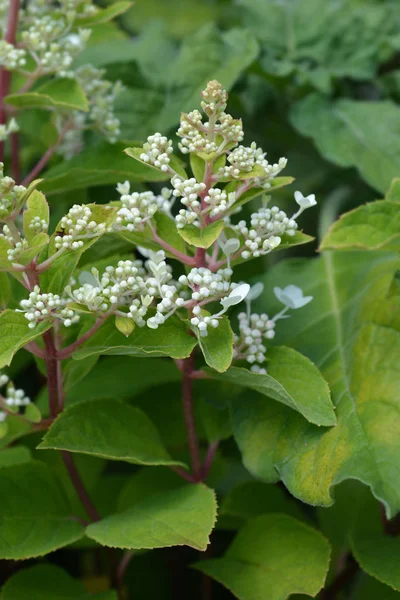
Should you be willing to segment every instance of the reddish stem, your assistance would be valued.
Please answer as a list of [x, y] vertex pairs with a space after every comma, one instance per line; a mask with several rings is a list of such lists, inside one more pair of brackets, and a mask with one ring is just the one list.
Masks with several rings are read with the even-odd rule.
[[11, 157], [11, 171], [13, 179], [17, 182], [21, 181], [20, 180], [20, 163], [19, 140], [19, 135], [16, 131], [10, 135]]
[[[15, 44], [18, 21], [18, 17], [20, 4], [20, 0], [10, 0], [10, 4], [8, 16], [8, 23], [5, 37], [5, 41], [11, 44]], [[11, 81], [11, 73], [4, 68], [0, 68], [0, 124], [6, 124], [7, 120], [6, 109], [4, 102], [4, 99], [9, 93]], [[4, 142], [0, 142], [0, 162], [4, 162]]]
[[49, 330], [42, 335], [44, 341], [46, 352], [45, 360], [46, 366], [48, 390], [50, 415], [53, 419], [57, 416], [59, 411], [59, 400], [58, 396], [60, 383], [59, 383], [57, 359], [56, 357], [57, 351], [55, 346], [53, 332], [52, 330]]
[[184, 360], [183, 369], [182, 391], [183, 409], [185, 424], [186, 428], [188, 445], [191, 459], [193, 477], [195, 481], [199, 481], [201, 478], [201, 463], [199, 445], [196, 429], [194, 414], [193, 397], [193, 385], [191, 375], [194, 370], [194, 355], [193, 352], [191, 356]]
[[93, 503], [84, 485], [70, 453], [65, 451], [61, 451], [62, 458], [72, 483], [89, 518], [94, 522], [99, 521], [101, 517]]
[[123, 590], [123, 584], [126, 571], [133, 557], [134, 553], [133, 551], [125, 551], [119, 564], [116, 570], [116, 581], [119, 597], [122, 598]]
[[208, 476], [217, 450], [220, 442], [218, 440], [212, 443], [211, 443], [208, 449], [202, 470], [203, 472], [203, 478], [204, 482], [206, 480]]
[[179, 476], [189, 482], [192, 483], [196, 482], [196, 481], [193, 476], [182, 468], [181, 468], [177, 466], [171, 466], [170, 469], [176, 473]]
[[71, 357], [75, 350], [76, 350], [85, 342], [92, 336], [93, 336], [100, 327], [104, 322], [106, 317], [104, 316], [97, 320], [93, 326], [84, 334], [74, 342], [68, 346], [62, 349], [57, 352], [57, 360], [63, 360]]
[[160, 237], [158, 235], [154, 229], [152, 230], [153, 240], [161, 246], [161, 247], [172, 255], [180, 261], [180, 262], [189, 266], [195, 266], [196, 264], [195, 258], [187, 255], [179, 251], [175, 248], [166, 242]]
[[56, 144], [52, 146], [48, 149], [26, 177], [24, 179], [21, 185], [25, 186], [25, 187], [29, 185], [40, 173], [46, 165], [57, 149], [59, 145], [60, 139]]

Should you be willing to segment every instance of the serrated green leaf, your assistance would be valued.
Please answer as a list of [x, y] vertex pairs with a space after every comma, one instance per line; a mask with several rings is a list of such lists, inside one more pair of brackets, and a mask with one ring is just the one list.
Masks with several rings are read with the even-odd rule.
[[60, 78], [58, 79], [53, 79], [33, 91], [26, 92], [22, 94], [11, 94], [5, 98], [5, 102], [20, 109], [28, 108], [61, 109], [71, 110], [88, 111], [88, 101], [84, 91], [76, 80], [72, 78]]
[[341, 216], [339, 220], [334, 223], [323, 240], [321, 246], [321, 250], [332, 249], [336, 250], [357, 249], [395, 251], [400, 249], [400, 208], [399, 203], [382, 200], [363, 205]]
[[27, 201], [27, 207], [23, 214], [23, 226], [25, 238], [31, 244], [37, 235], [37, 233], [29, 227], [32, 221], [36, 217], [38, 217], [49, 223], [49, 207], [45, 197], [41, 192], [34, 190]]
[[4, 448], [0, 450], [0, 468], [26, 463], [30, 461], [32, 457], [29, 448], [22, 446], [14, 446], [16, 447]]
[[209, 536], [215, 523], [217, 506], [214, 492], [202, 484], [184, 485], [177, 489], [155, 495], [136, 505], [131, 509], [111, 516], [101, 521], [90, 525], [87, 529], [87, 535], [102, 545], [121, 548], [134, 549], [149, 549], [185, 545], [204, 552], [209, 542]]
[[[156, 171], [163, 174], [163, 171], [157, 167], [146, 162], [141, 159], [141, 154], [143, 154], [143, 148], [126, 148], [124, 151], [128, 156], [134, 159], [140, 163], [147, 166], [148, 168]], [[180, 160], [174, 155], [170, 155], [170, 167], [181, 177], [186, 180], [188, 178], [184, 168], [183, 168]]]
[[71, 514], [69, 505], [50, 469], [43, 462], [31, 461], [30, 462], [0, 469], [0, 491], [2, 499], [2, 510], [0, 516], [0, 537], [2, 541], [0, 548], [0, 558], [5, 559], [20, 560], [44, 555], [69, 544], [81, 538], [84, 532], [84, 527]]
[[[343, 167], [356, 167], [365, 181], [383, 193], [400, 171], [400, 142], [397, 133], [400, 116], [400, 108], [390, 101], [359, 101], [344, 99], [333, 102], [321, 96], [311, 94], [293, 106], [291, 119], [295, 127], [304, 135], [312, 138], [322, 155], [330, 161]], [[365, 127], [365, 123], [369, 123], [370, 127]]]
[[[279, 347], [268, 350], [268, 375], [255, 373], [243, 368], [232, 367], [225, 373], [221, 375], [212, 374], [214, 378], [248, 388], [288, 406], [302, 415], [309, 421], [318, 425], [331, 426], [336, 424], [335, 412], [330, 397], [330, 392], [326, 382], [314, 364], [305, 357], [291, 348]], [[242, 396], [239, 402], [248, 402]]]
[[96, 354], [155, 357], [166, 356], [179, 359], [188, 357], [196, 344], [196, 340], [188, 333], [184, 324], [178, 318], [170, 317], [163, 326], [155, 330], [145, 327], [141, 328], [137, 327], [128, 339], [116, 330], [112, 319], [108, 319], [96, 334], [78, 350], [74, 353], [73, 358], [78, 360]]
[[364, 571], [381, 582], [395, 589], [400, 592], [400, 576], [398, 568], [400, 557], [400, 540], [394, 537], [389, 536], [379, 531], [373, 531], [360, 529], [356, 529], [351, 535], [351, 547], [353, 554], [363, 571]]
[[195, 564], [196, 568], [224, 585], [240, 600], [285, 600], [294, 593], [303, 593], [314, 597], [323, 586], [328, 569], [330, 552], [329, 545], [320, 533], [287, 515], [276, 514], [256, 517], [242, 528], [222, 558], [201, 561]]
[[89, 594], [85, 589], [81, 581], [75, 580], [65, 571], [56, 565], [48, 564], [40, 564], [22, 570], [13, 575], [2, 588], [1, 596], [1, 600], [44, 600], [117, 600], [116, 592], [112, 590], [94, 594]]
[[385, 200], [387, 200], [391, 202], [400, 202], [400, 178], [394, 178], [388, 190], [385, 195]]
[[400, 297], [398, 291], [392, 289], [394, 273], [399, 267], [398, 258], [394, 254], [378, 253], [327, 253], [319, 259], [287, 261], [272, 269], [263, 279], [268, 296], [256, 301], [272, 310], [278, 305], [271, 293], [273, 286], [284, 286], [289, 283], [300, 286], [305, 294], [312, 294], [315, 300], [289, 319], [279, 322], [278, 333], [280, 340], [305, 354], [319, 367], [330, 387], [338, 424], [329, 430], [319, 429], [307, 423], [283, 406], [265, 403], [264, 399], [233, 401], [233, 417], [235, 437], [241, 449], [246, 467], [256, 476], [266, 481], [275, 481], [280, 477], [293, 495], [310, 504], [328, 506], [332, 504], [332, 487], [348, 478], [357, 479], [370, 487], [374, 495], [384, 503], [388, 516], [395, 514], [400, 508], [400, 487], [397, 476], [399, 426], [397, 393], [400, 377], [397, 355], [400, 350]]
[[172, 459], [162, 444], [158, 431], [148, 417], [139, 409], [117, 401], [101, 400], [95, 400], [78, 403], [66, 409], [54, 422], [48, 430], [38, 448], [64, 450], [97, 456], [111, 460], [120, 460], [136, 464], [147, 465], [183, 465]]
[[364, 574], [355, 585], [352, 600], [375, 600], [379, 597], [379, 600], [399, 600], [400, 594], [394, 590], [373, 578]]
[[199, 345], [207, 365], [219, 373], [225, 372], [229, 367], [233, 358], [233, 351], [234, 335], [230, 325], [230, 320], [226, 317], [222, 317], [217, 328], [209, 327], [207, 331], [208, 335], [204, 337], [198, 336]]
[[155, 467], [152, 469], [144, 468], [140, 470], [131, 477], [128, 480], [122, 489], [118, 498], [117, 508], [119, 513], [128, 510], [141, 503], [143, 503], [152, 496], [167, 492], [181, 487], [186, 486], [186, 482], [173, 471], [159, 467]]
[[114, 144], [103, 142], [93, 147], [89, 147], [77, 156], [50, 169], [46, 173], [46, 177], [40, 186], [44, 193], [48, 196], [73, 190], [82, 189], [92, 186], [97, 186], [115, 184], [126, 179], [133, 182], [163, 181], [168, 179], [168, 174], [160, 172], [136, 161], [133, 161], [123, 153], [127, 142], [118, 142]]
[[220, 220], [214, 222], [202, 229], [193, 225], [188, 225], [178, 230], [179, 235], [189, 244], [196, 247], [205, 248], [209, 248], [219, 237], [224, 227], [224, 222]]
[[5, 309], [11, 297], [11, 286], [8, 274], [0, 271], [0, 311]]
[[29, 342], [41, 335], [51, 327], [51, 323], [45, 322], [37, 325], [35, 329], [28, 328], [28, 322], [23, 314], [8, 309], [0, 313], [0, 368], [9, 365], [15, 353]]

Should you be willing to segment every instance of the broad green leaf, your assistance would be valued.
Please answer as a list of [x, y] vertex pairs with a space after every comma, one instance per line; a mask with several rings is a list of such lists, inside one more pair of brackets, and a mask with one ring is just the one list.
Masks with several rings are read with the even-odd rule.
[[[186, 247], [185, 242], [179, 234], [176, 225], [175, 220], [164, 213], [158, 212], [154, 215], [153, 219], [156, 231], [159, 237], [179, 251], [185, 253]], [[118, 233], [121, 238], [136, 246], [139, 245], [154, 251], [158, 251], [160, 248], [159, 244], [153, 241], [153, 233], [148, 225], [143, 232], [134, 232], [122, 231]], [[174, 255], [168, 251], [166, 251], [166, 255], [174, 259]]]
[[226, 317], [222, 317], [219, 321], [219, 326], [216, 328], [209, 327], [207, 332], [208, 334], [206, 337], [198, 336], [198, 342], [207, 365], [219, 373], [225, 372], [231, 364], [233, 357], [233, 351], [234, 335], [230, 325], [230, 320]]
[[178, 359], [187, 358], [196, 345], [196, 340], [188, 333], [184, 324], [178, 318], [170, 317], [163, 326], [155, 330], [146, 327], [140, 328], [136, 327], [133, 333], [127, 338], [116, 330], [112, 318], [107, 320], [96, 334], [78, 350], [74, 353], [73, 358], [79, 360], [97, 354], [156, 357], [167, 356]]
[[41, 190], [49, 196], [73, 190], [84, 189], [90, 186], [97, 186], [115, 184], [126, 179], [132, 182], [162, 181], [168, 179], [168, 174], [160, 172], [137, 161], [133, 161], [123, 153], [127, 142], [118, 142], [114, 144], [103, 142], [93, 147], [89, 147], [77, 156], [50, 169], [46, 173], [46, 177], [40, 186]]
[[[280, 177], [276, 177], [271, 180], [269, 184], [270, 187], [268, 189], [255, 187], [250, 189], [242, 194], [239, 199], [235, 202], [234, 206], [235, 208], [243, 205], [247, 203], [251, 200], [261, 195], [270, 194], [277, 190], [290, 184], [294, 182], [294, 178], [289, 176], [282, 176]], [[228, 192], [235, 191], [241, 185], [241, 181], [232, 181], [226, 185], [225, 191]]]
[[2, 423], [3, 431], [0, 427], [0, 448], [2, 449], [7, 447], [13, 443], [16, 440], [22, 437], [31, 431], [32, 425], [22, 420], [17, 417], [11, 415]]
[[116, 514], [96, 523], [89, 525], [86, 531], [89, 537], [106, 546], [131, 549], [150, 549], [184, 545], [204, 551], [209, 543], [209, 536], [215, 524], [217, 507], [215, 493], [203, 484], [191, 484], [166, 492], [151, 496], [129, 510]]
[[2, 271], [6, 271], [10, 270], [12, 264], [8, 257], [7, 251], [11, 249], [12, 249], [12, 245], [7, 241], [5, 237], [0, 237], [0, 268]]
[[25, 237], [30, 244], [32, 244], [34, 239], [38, 234], [35, 230], [30, 228], [33, 219], [37, 217], [49, 223], [49, 207], [45, 197], [41, 192], [34, 190], [27, 201], [27, 207], [23, 214], [23, 224]]
[[16, 560], [26, 559], [41, 556], [67, 545], [81, 538], [84, 532], [84, 528], [72, 515], [70, 507], [50, 469], [42, 462], [30, 461], [32, 462], [0, 468], [0, 492], [2, 500], [2, 508], [0, 516], [0, 558]]
[[201, 248], [209, 248], [219, 237], [224, 227], [224, 221], [216, 221], [202, 229], [193, 225], [188, 225], [178, 230], [179, 235], [189, 244]]
[[120, 15], [124, 13], [133, 6], [134, 2], [126, 1], [122, 0], [120, 1], [114, 2], [105, 8], [96, 8], [96, 12], [92, 15], [80, 17], [76, 18], [75, 24], [79, 27], [91, 27], [100, 23], [104, 23], [112, 20]]
[[[222, 375], [213, 375], [214, 378], [241, 386], [249, 388], [269, 398], [285, 404], [302, 415], [309, 421], [317, 425], [331, 426], [336, 424], [335, 412], [330, 397], [328, 385], [314, 364], [305, 357], [291, 348], [281, 347], [269, 349], [268, 354], [268, 375], [255, 373], [241, 367], [232, 367]], [[247, 404], [249, 400], [242, 396], [240, 401]]]
[[285, 494], [278, 486], [257, 481], [248, 481], [237, 486], [225, 496], [220, 506], [219, 513], [221, 517], [226, 516], [235, 517], [245, 521], [269, 513], [276, 513], [281, 512], [302, 520], [303, 516], [301, 511], [294, 499]]
[[273, 286], [284, 286], [290, 283], [301, 287], [305, 295], [312, 294], [315, 300], [282, 322], [277, 329], [279, 340], [302, 352], [316, 364], [329, 384], [336, 409], [337, 426], [329, 429], [319, 429], [303, 420], [283, 406], [265, 402], [264, 398], [233, 399], [232, 406], [235, 437], [242, 452], [245, 465], [255, 477], [271, 482], [281, 478], [292, 494], [309, 504], [327, 506], [332, 504], [332, 487], [347, 479], [357, 479], [370, 487], [375, 497], [382, 501], [389, 517], [400, 510], [400, 485], [396, 470], [399, 456], [397, 440], [400, 434], [399, 404], [397, 398], [400, 374], [397, 356], [400, 351], [400, 295], [392, 286], [394, 272], [400, 267], [396, 255], [383, 253], [326, 253], [317, 260], [297, 260], [283, 262], [264, 276], [265, 297], [256, 302], [272, 311], [278, 306], [271, 292]]
[[96, 456], [112, 460], [120, 460], [136, 464], [147, 465], [176, 465], [181, 463], [172, 459], [162, 444], [158, 431], [148, 417], [139, 409], [124, 403], [113, 400], [97, 400], [77, 403], [66, 409], [54, 422], [48, 430], [38, 448], [64, 450]]
[[30, 241], [28, 248], [24, 250], [19, 254], [17, 259], [20, 264], [27, 265], [32, 262], [33, 259], [39, 255], [42, 249], [46, 247], [49, 243], [49, 237], [46, 233], [42, 232], [34, 235]]
[[363, 529], [357, 528], [351, 535], [351, 547], [353, 555], [362, 569], [364, 571], [381, 582], [388, 585], [398, 591], [400, 591], [400, 576], [398, 566], [400, 558], [400, 540], [396, 537], [389, 536], [380, 531], [375, 531], [367, 527]]
[[121, 491], [118, 500], [118, 511], [121, 512], [130, 509], [139, 504], [144, 502], [152, 496], [170, 491], [187, 485], [185, 481], [171, 470], [159, 467], [155, 467], [151, 469], [145, 468], [140, 470], [131, 477], [124, 486]]
[[155, 386], [180, 381], [181, 375], [173, 362], [166, 359], [154, 358], [150, 361], [144, 358], [137, 358], [120, 356], [112, 357], [103, 357], [83, 380], [76, 381], [75, 368], [85, 361], [71, 361], [67, 376], [67, 393], [66, 398], [67, 402], [75, 402], [94, 399], [112, 399], [129, 400], [145, 390]]
[[71, 78], [58, 79], [54, 79], [32, 91], [26, 92], [22, 94], [12, 94], [6, 97], [5, 102], [20, 109], [29, 108], [59, 109], [71, 110], [88, 111], [88, 101], [84, 91], [76, 80]]
[[[129, 157], [134, 159], [140, 163], [157, 172], [162, 173], [164, 172], [157, 167], [146, 162], [141, 159], [141, 155], [143, 152], [143, 148], [126, 148], [124, 151]], [[170, 167], [179, 175], [184, 179], [187, 179], [187, 175], [184, 169], [180, 160], [174, 155], [170, 155]]]
[[[398, 134], [398, 125], [400, 118], [400, 108], [389, 101], [359, 101], [344, 99], [333, 102], [321, 96], [310, 95], [293, 106], [291, 117], [294, 126], [304, 135], [312, 138], [321, 154], [330, 161], [343, 167], [356, 167], [365, 181], [383, 193], [400, 171], [400, 142]], [[365, 127], [366, 122], [369, 126]]]
[[400, 600], [400, 593], [381, 583], [375, 579], [364, 574], [356, 585], [353, 593], [352, 600]]
[[51, 327], [51, 323], [42, 323], [38, 325], [33, 329], [28, 328], [28, 322], [23, 313], [19, 313], [8, 309], [0, 313], [0, 368], [9, 365], [15, 353], [29, 342], [41, 335]]
[[400, 203], [382, 200], [363, 205], [341, 216], [339, 220], [334, 223], [323, 240], [321, 246], [321, 250], [330, 249], [338, 250], [357, 249], [395, 251], [400, 249]]
[[28, 447], [22, 446], [14, 446], [16, 447], [4, 448], [0, 451], [0, 468], [11, 466], [28, 462], [31, 460], [31, 453]]
[[273, 514], [255, 518], [242, 528], [222, 558], [207, 560], [196, 563], [196, 568], [224, 585], [240, 600], [285, 600], [294, 593], [302, 593], [314, 597], [323, 586], [328, 569], [330, 552], [329, 544], [320, 533], [291, 517], [283, 514]]
[[9, 301], [11, 297], [11, 286], [9, 277], [7, 273], [0, 271], [0, 312], [6, 308]]
[[125, 317], [117, 315], [115, 319], [115, 325], [119, 332], [120, 332], [127, 337], [132, 333], [135, 327], [135, 323], [129, 317]]
[[387, 200], [393, 202], [400, 202], [400, 178], [395, 178], [391, 183], [391, 184], [388, 190], [385, 195], [385, 200]]
[[22, 600], [26, 599], [33, 600], [117, 600], [116, 592], [111, 590], [110, 591], [93, 594], [89, 594], [85, 589], [81, 581], [75, 580], [65, 571], [56, 565], [48, 564], [40, 564], [23, 569], [12, 576], [3, 587], [1, 593], [1, 600]]

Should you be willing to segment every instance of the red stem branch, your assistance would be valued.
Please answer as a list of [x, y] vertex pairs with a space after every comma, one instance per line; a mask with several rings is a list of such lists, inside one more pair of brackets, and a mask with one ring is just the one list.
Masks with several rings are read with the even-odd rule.
[[184, 360], [183, 369], [182, 392], [183, 410], [187, 436], [188, 445], [191, 459], [193, 477], [195, 481], [201, 480], [201, 463], [199, 445], [196, 429], [194, 414], [193, 397], [193, 384], [191, 375], [194, 370], [194, 353], [191, 356]]
[[97, 320], [93, 326], [84, 334], [74, 342], [68, 346], [62, 349], [57, 352], [57, 360], [63, 360], [71, 357], [75, 350], [76, 350], [85, 342], [92, 336], [93, 336], [100, 327], [104, 322], [106, 317], [103, 316]]
[[214, 457], [219, 445], [219, 440], [216, 441], [211, 443], [208, 449], [203, 466], [202, 470], [203, 472], [203, 480], [205, 481], [207, 478], [209, 474], [213, 461]]
[[101, 518], [88, 493], [84, 485], [70, 453], [65, 451], [61, 451], [61, 455], [65, 466], [67, 470], [72, 483], [89, 518], [94, 522], [100, 520]]
[[60, 140], [48, 149], [26, 177], [24, 179], [21, 185], [26, 186], [30, 184], [40, 173], [49, 161], [59, 146]]
[[[18, 19], [20, 3], [20, 0], [10, 0], [10, 5], [8, 15], [8, 22], [5, 37], [5, 41], [11, 44], [15, 44], [18, 23]], [[4, 68], [0, 68], [0, 124], [6, 124], [7, 120], [6, 108], [4, 103], [4, 99], [9, 93], [11, 81], [11, 73]], [[0, 142], [0, 162], [4, 162], [4, 142]]]

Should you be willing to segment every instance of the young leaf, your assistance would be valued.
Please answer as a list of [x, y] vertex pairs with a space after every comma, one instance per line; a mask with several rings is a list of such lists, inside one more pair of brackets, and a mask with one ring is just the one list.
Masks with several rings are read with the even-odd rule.
[[0, 468], [26, 463], [31, 460], [31, 452], [28, 447], [22, 446], [14, 446], [16, 447], [4, 448], [0, 451]]
[[379, 600], [400, 600], [400, 594], [391, 588], [364, 574], [358, 580], [355, 586], [352, 600], [375, 600], [379, 597]]
[[336, 250], [359, 249], [390, 251], [398, 251], [400, 247], [400, 208], [399, 203], [386, 200], [382, 200], [363, 205], [341, 216], [339, 220], [334, 223], [322, 241], [321, 250], [332, 249]]
[[135, 327], [135, 324], [132, 319], [118, 315], [117, 315], [115, 319], [115, 325], [119, 332], [120, 332], [127, 337], [132, 333]]
[[196, 247], [205, 248], [209, 248], [218, 238], [224, 227], [224, 222], [221, 220], [210, 224], [203, 229], [200, 229], [193, 225], [188, 225], [178, 230], [179, 235], [189, 244]]
[[205, 485], [199, 484], [195, 485], [191, 484], [183, 486], [173, 490], [151, 496], [129, 510], [116, 514], [96, 523], [89, 525], [86, 531], [87, 535], [101, 544], [107, 546], [130, 549], [149, 549], [185, 545], [204, 552], [209, 542], [209, 536], [215, 524], [217, 507], [215, 493]]
[[88, 111], [88, 102], [84, 91], [76, 80], [72, 78], [59, 78], [51, 80], [38, 88], [34, 91], [9, 95], [5, 98], [5, 102], [20, 109], [30, 108], [57, 109]]
[[33, 329], [29, 329], [27, 320], [23, 314], [8, 309], [0, 313], [0, 368], [9, 365], [15, 353], [29, 342], [41, 335], [51, 327], [51, 323], [46, 322], [40, 324]]
[[10, 578], [3, 587], [1, 595], [2, 600], [22, 600], [25, 598], [31, 600], [117, 600], [116, 592], [111, 590], [110, 591], [93, 594], [89, 594], [86, 590], [82, 582], [74, 579], [65, 571], [56, 565], [48, 564], [40, 564], [19, 571]]
[[155, 330], [151, 329], [146, 326], [142, 328], [136, 327], [132, 334], [127, 338], [115, 329], [113, 319], [108, 319], [96, 334], [78, 350], [74, 353], [73, 358], [79, 360], [97, 354], [158, 357], [163, 356], [170, 356], [178, 359], [187, 358], [196, 345], [195, 337], [189, 335], [184, 324], [178, 318], [170, 317], [163, 326]]
[[34, 190], [27, 201], [27, 207], [23, 214], [23, 226], [25, 238], [26, 238], [30, 245], [34, 245], [34, 239], [37, 235], [37, 231], [31, 228], [32, 220], [36, 217], [45, 221], [48, 225], [49, 221], [49, 207], [45, 197], [41, 192]]
[[110, 21], [126, 12], [134, 3], [130, 1], [121, 0], [121, 1], [114, 2], [105, 8], [104, 9], [95, 7], [97, 9], [92, 15], [86, 16], [78, 16], [75, 22], [80, 27], [91, 27], [97, 25], [101, 23], [105, 23]]
[[199, 335], [198, 339], [200, 347], [207, 365], [219, 373], [225, 372], [229, 367], [233, 358], [233, 348], [234, 336], [231, 328], [229, 319], [226, 317], [221, 317], [218, 328], [209, 327], [207, 336], [203, 337]]
[[0, 492], [2, 500], [2, 510], [0, 516], [0, 537], [2, 541], [0, 548], [0, 558], [4, 559], [19, 560], [42, 556], [57, 549], [70, 544], [82, 537], [85, 529], [72, 515], [70, 507], [50, 469], [42, 462], [30, 461], [32, 462], [0, 468]]
[[369, 252], [327, 253], [317, 260], [289, 261], [281, 263], [264, 277], [265, 291], [269, 296], [262, 301], [271, 311], [276, 304], [270, 291], [273, 286], [299, 285], [306, 295], [312, 293], [314, 300], [302, 309], [302, 316], [294, 315], [289, 319], [281, 321], [279, 328], [280, 340], [304, 353], [320, 368], [330, 387], [338, 424], [331, 429], [319, 429], [301, 419], [296, 413], [276, 403], [266, 403], [263, 398], [233, 400], [232, 409], [235, 436], [247, 467], [254, 475], [268, 482], [280, 477], [293, 495], [310, 504], [328, 506], [332, 504], [332, 486], [348, 478], [358, 479], [370, 487], [374, 495], [384, 503], [388, 516], [400, 511], [400, 483], [393, 473], [393, 466], [399, 459], [397, 440], [400, 434], [399, 407], [397, 392], [400, 380], [400, 369], [397, 358], [400, 348], [400, 322], [393, 316], [399, 312], [400, 294], [392, 286], [394, 272], [399, 267], [396, 255]]
[[392, 181], [390, 186], [385, 195], [385, 200], [393, 202], [400, 202], [400, 178], [394, 178]]
[[268, 350], [268, 375], [255, 373], [243, 368], [232, 367], [225, 373], [221, 375], [213, 374], [213, 378], [233, 383], [237, 385], [247, 387], [267, 397], [282, 403], [303, 415], [309, 422], [325, 426], [331, 426], [336, 424], [335, 412], [330, 397], [328, 385], [315, 365], [304, 356], [290, 348], [281, 347]]
[[398, 591], [400, 591], [400, 576], [398, 568], [400, 557], [400, 540], [395, 537], [388, 536], [381, 532], [357, 529], [351, 534], [351, 546], [353, 554], [361, 568], [368, 574]]
[[240, 600], [256, 600], [263, 598], [270, 600], [285, 600], [294, 593], [300, 593], [315, 597], [324, 584], [329, 564], [330, 546], [320, 533], [287, 515], [273, 514], [255, 518], [242, 528], [222, 558], [201, 561], [195, 564], [196, 568], [224, 585]]
[[66, 409], [55, 421], [47, 432], [38, 448], [43, 449], [55, 449], [87, 454], [113, 460], [120, 460], [136, 464], [147, 465], [183, 465], [172, 459], [162, 444], [158, 431], [144, 412], [137, 408], [114, 400], [96, 400], [80, 402]]
[[[148, 168], [156, 171], [163, 174], [163, 171], [157, 167], [146, 162], [141, 159], [141, 155], [143, 154], [143, 148], [126, 148], [124, 151], [127, 155], [142, 164], [148, 166]], [[182, 166], [180, 159], [173, 155], [170, 155], [170, 166], [178, 175], [184, 179], [187, 179], [188, 177], [185, 170]]]

